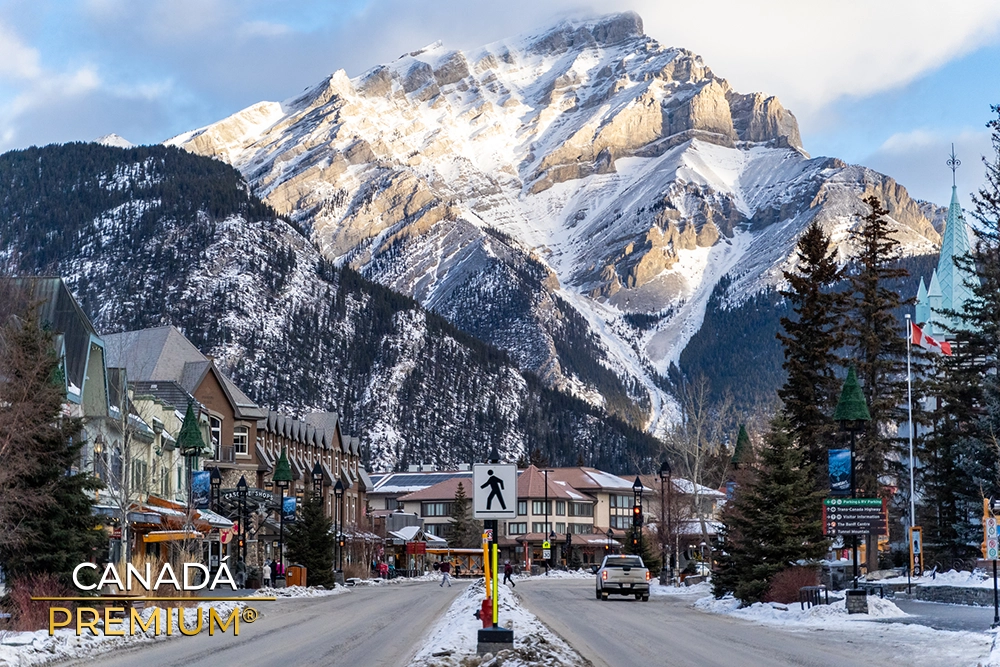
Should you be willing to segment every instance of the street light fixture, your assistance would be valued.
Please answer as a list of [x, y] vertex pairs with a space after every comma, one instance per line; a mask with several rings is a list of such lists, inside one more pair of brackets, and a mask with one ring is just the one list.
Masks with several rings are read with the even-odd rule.
[[338, 572], [342, 572], [343, 554], [343, 522], [342, 501], [345, 489], [342, 479], [338, 479], [334, 487], [334, 491], [336, 502], [338, 545]]
[[608, 540], [608, 543], [606, 548], [609, 555], [611, 551], [611, 545], [613, 537], [613, 529], [609, 528], [606, 532], [606, 536]]
[[314, 490], [314, 494], [317, 499], [322, 498], [323, 475], [323, 471], [319, 461], [316, 461], [312, 470], [312, 478]]
[[[669, 463], [665, 458], [660, 465], [659, 474], [661, 482], [661, 520], [660, 529], [665, 531], [661, 541], [661, 564], [669, 569], [669, 576], [673, 578], [674, 556], [671, 546], [671, 537], [673, 533], [670, 500], [671, 493], [673, 489], [671, 477], [672, 471]], [[670, 548], [669, 564], [667, 557], [667, 549]], [[666, 582], [661, 580], [661, 584]]]
[[643, 485], [639, 477], [637, 476], [632, 486], [634, 496], [633, 511], [633, 519], [632, 524], [633, 530], [632, 545], [635, 553], [640, 553], [639, 549], [641, 537], [642, 513], [641, 501], [643, 489]]
[[246, 523], [246, 499], [248, 491], [248, 485], [244, 476], [242, 476], [236, 486], [240, 503], [240, 541], [239, 545], [243, 562], [246, 563], [246, 538], [248, 533]]
[[279, 527], [278, 564], [280, 567], [280, 573], [276, 571], [276, 575], [284, 575], [283, 554], [284, 501], [284, 493], [292, 480], [292, 473], [287, 457], [286, 448], [282, 448], [281, 454], [276, 464], [272, 479], [273, 483], [279, 488], [279, 504], [278, 508], [279, 516]]
[[[850, 461], [850, 477], [851, 497], [856, 498], [855, 467], [855, 456], [856, 434], [864, 430], [866, 423], [871, 420], [864, 395], [858, 381], [853, 365], [849, 371], [844, 383], [840, 397], [833, 416], [834, 421], [838, 422], [840, 430], [849, 432], [851, 436]], [[857, 535], [852, 535], [853, 576], [855, 589], [859, 575], [858, 552], [858, 540]]]

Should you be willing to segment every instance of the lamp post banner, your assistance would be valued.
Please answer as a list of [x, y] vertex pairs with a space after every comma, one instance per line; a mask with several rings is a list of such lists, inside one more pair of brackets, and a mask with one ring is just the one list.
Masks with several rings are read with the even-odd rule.
[[290, 497], [284, 497], [283, 502], [282, 513], [284, 522], [289, 523], [294, 523], [296, 519], [296, 498], [292, 496]]
[[208, 509], [210, 505], [211, 472], [206, 470], [192, 472], [192, 500], [193, 504], [196, 509]]
[[829, 450], [828, 459], [829, 479], [831, 495], [838, 496], [847, 496], [851, 495], [851, 453], [849, 449], [837, 449], [833, 450]]

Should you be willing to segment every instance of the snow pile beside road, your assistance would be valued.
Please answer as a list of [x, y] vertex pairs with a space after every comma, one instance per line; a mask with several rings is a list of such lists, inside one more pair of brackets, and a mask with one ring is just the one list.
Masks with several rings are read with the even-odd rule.
[[445, 614], [432, 629], [430, 635], [411, 663], [411, 667], [487, 667], [501, 664], [505, 667], [549, 667], [554, 665], [573, 667], [587, 665], [586, 661], [574, 650], [539, 621], [534, 615], [520, 605], [519, 599], [505, 585], [499, 588], [499, 617], [501, 626], [514, 630], [514, 649], [501, 651], [495, 656], [476, 656], [477, 634], [482, 625], [474, 616], [474, 612], [480, 609], [484, 593], [484, 581], [478, 580], [472, 584], [458, 597]]
[[[47, 630], [16, 632], [0, 632], [0, 667], [27, 667], [57, 661], [82, 659], [143, 643], [166, 640], [171, 637], [155, 634], [155, 624], [151, 624], [149, 631], [143, 632], [138, 627], [136, 635], [114, 636], [104, 636], [102, 619], [97, 624], [102, 631], [97, 637], [86, 629], [78, 636], [73, 628], [59, 629], [50, 637]], [[227, 619], [235, 607], [242, 607], [240, 602], [225, 602], [201, 603], [203, 623], [207, 623], [208, 610], [213, 607], [222, 619]], [[185, 610], [185, 628], [194, 629], [197, 623], [194, 607]], [[182, 636], [178, 630], [178, 611], [174, 607], [170, 611], [174, 637]], [[155, 607], [148, 607], [140, 612], [144, 623], [148, 621]], [[118, 629], [128, 631], [128, 618]]]
[[703, 582], [690, 586], [684, 586], [660, 585], [657, 581], [652, 581], [650, 587], [650, 597], [695, 595], [702, 596], [711, 595], [712, 591], [712, 585], [708, 582]]
[[740, 601], [729, 596], [719, 599], [709, 596], [696, 600], [694, 607], [712, 613], [724, 614], [762, 623], [777, 625], [821, 625], [828, 628], [832, 623], [867, 621], [875, 619], [899, 618], [909, 616], [889, 600], [868, 596], [869, 613], [848, 615], [844, 599], [835, 601], [828, 605], [817, 605], [803, 610], [797, 602], [789, 605], [777, 603], [756, 603], [748, 607], [740, 608]]
[[[950, 570], [946, 572], [935, 573], [936, 575], [927, 574], [923, 576], [911, 578], [911, 584], [920, 586], [947, 586], [973, 588], [993, 588], [993, 582], [992, 575], [981, 570], [971, 571], [962, 571]], [[874, 583], [889, 584], [906, 584], [908, 579], [904, 576], [884, 579]]]
[[[569, 570], [565, 571], [552, 569], [548, 574], [541, 573], [536, 577], [554, 579], [594, 579], [595, 575], [588, 570]], [[530, 578], [529, 574], [525, 573], [521, 576], [525, 578]]]
[[348, 589], [342, 586], [336, 586], [331, 589], [319, 587], [288, 586], [290, 587], [278, 588], [264, 587], [257, 590], [255, 595], [260, 596], [273, 596], [279, 598], [305, 598], [331, 596], [349, 592]]
[[415, 577], [406, 577], [398, 576], [392, 579], [387, 579], [377, 578], [356, 580], [353, 585], [356, 586], [380, 586], [397, 584], [415, 582], [426, 582], [430, 581], [439, 582], [442, 574], [433, 572], [428, 572]]

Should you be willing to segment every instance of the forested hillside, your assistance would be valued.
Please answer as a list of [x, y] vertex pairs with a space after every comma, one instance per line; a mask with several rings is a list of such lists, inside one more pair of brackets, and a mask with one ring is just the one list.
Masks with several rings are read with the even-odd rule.
[[447, 465], [481, 459], [494, 443], [511, 459], [536, 447], [555, 464], [587, 463], [623, 472], [654, 454], [656, 441], [589, 404], [545, 387], [534, 375], [522, 373], [507, 355], [462, 332], [415, 301], [369, 281], [353, 271], [333, 268], [297, 229], [253, 195], [238, 172], [221, 162], [168, 147], [117, 148], [93, 144], [71, 144], [10, 152], [0, 156], [0, 259], [12, 273], [64, 275], [101, 332], [175, 324], [206, 353], [214, 355], [248, 394], [265, 406], [299, 413], [314, 409], [342, 411], [347, 429], [361, 436], [375, 468], [398, 467], [423, 460]]

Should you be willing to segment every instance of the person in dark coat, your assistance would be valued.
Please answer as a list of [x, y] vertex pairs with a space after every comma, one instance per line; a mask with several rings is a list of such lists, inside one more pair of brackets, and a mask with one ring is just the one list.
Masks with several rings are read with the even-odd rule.
[[511, 578], [513, 573], [513, 568], [509, 560], [506, 560], [504, 568], [504, 576], [503, 583], [505, 584], [509, 583], [511, 587], [515, 587], [515, 585]]
[[442, 580], [439, 586], [443, 587], [446, 582], [450, 588], [452, 586], [449, 575], [451, 568], [450, 562], [445, 561], [440, 564], [439, 570], [442, 574]]

